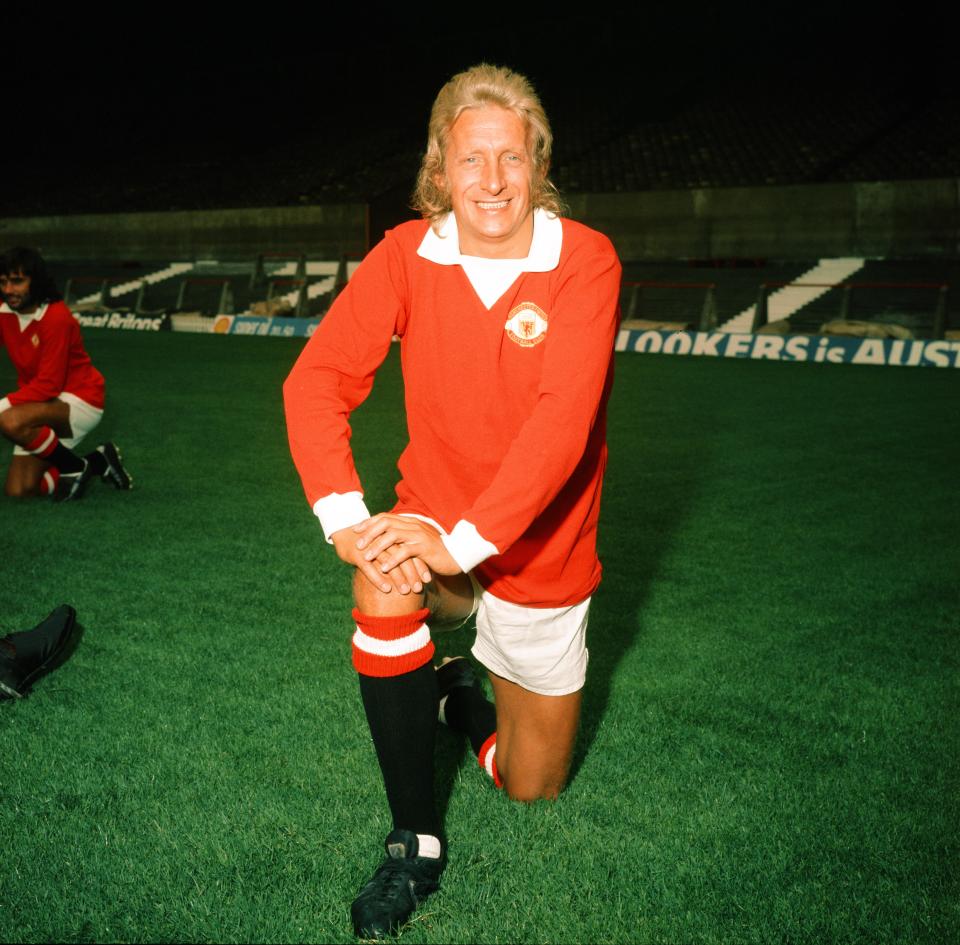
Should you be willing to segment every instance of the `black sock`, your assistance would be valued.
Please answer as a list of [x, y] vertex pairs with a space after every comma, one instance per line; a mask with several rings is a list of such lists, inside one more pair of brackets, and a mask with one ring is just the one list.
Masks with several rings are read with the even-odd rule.
[[99, 450], [95, 450], [87, 454], [84, 457], [88, 463], [94, 475], [101, 475], [105, 472], [107, 464], [106, 457]]
[[56, 446], [46, 458], [63, 474], [68, 474], [79, 473], [83, 468], [83, 460], [75, 453], [60, 442], [58, 442]]
[[440, 837], [441, 827], [434, 796], [434, 747], [438, 707], [436, 673], [430, 662], [415, 670], [398, 676], [378, 677], [359, 674], [361, 695], [384, 781], [394, 827]]
[[450, 728], [468, 737], [475, 754], [479, 755], [480, 750], [489, 737], [496, 731], [497, 723], [495, 705], [487, 700], [481, 690], [475, 686], [461, 686], [451, 690], [444, 705], [444, 718]]

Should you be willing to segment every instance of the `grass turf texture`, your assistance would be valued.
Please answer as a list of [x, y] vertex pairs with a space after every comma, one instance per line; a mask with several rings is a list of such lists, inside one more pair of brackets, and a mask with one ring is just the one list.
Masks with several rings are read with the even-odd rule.
[[[462, 744], [441, 733], [438, 776], [452, 846], [443, 886], [402, 935], [407, 942], [639, 942], [950, 941], [958, 936], [958, 503], [957, 372], [626, 355], [618, 356], [601, 545], [607, 571], [590, 620], [591, 664], [573, 782], [557, 803], [519, 807], [494, 791]], [[21, 702], [0, 704], [0, 837], [0, 939], [14, 941], [352, 941], [348, 903], [378, 861], [389, 819], [349, 660], [348, 580], [312, 520], [287, 453], [279, 387], [301, 344], [282, 340], [86, 331], [88, 348], [108, 379], [109, 411], [94, 439], [116, 438], [137, 482], [129, 495], [95, 484], [79, 504], [3, 501], [2, 632], [30, 626], [61, 600], [75, 605], [88, 632], [73, 659]], [[388, 506], [404, 432], [398, 362], [394, 352], [356, 421], [354, 444], [372, 508]], [[440, 655], [468, 650], [469, 633], [439, 639]], [[14, 383], [4, 363], [0, 387]]]

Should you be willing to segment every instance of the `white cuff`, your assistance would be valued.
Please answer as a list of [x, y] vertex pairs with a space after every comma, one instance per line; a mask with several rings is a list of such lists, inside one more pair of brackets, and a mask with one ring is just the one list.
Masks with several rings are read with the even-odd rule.
[[487, 558], [499, 554], [497, 547], [482, 537], [473, 524], [465, 520], [460, 520], [449, 534], [442, 535], [442, 540], [448, 552], [464, 573], [467, 573]]
[[10, 409], [12, 405], [8, 397], [4, 396], [0, 401], [0, 413], [4, 412], [9, 409]]
[[350, 527], [364, 521], [370, 517], [361, 492], [354, 491], [345, 494], [333, 493], [317, 500], [313, 507], [314, 514], [318, 517], [326, 539], [328, 543], [332, 543], [331, 535], [344, 528]]

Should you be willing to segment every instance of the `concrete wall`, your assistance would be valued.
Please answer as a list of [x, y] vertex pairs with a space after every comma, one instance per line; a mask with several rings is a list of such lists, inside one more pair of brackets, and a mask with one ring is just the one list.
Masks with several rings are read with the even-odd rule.
[[827, 256], [898, 257], [955, 256], [960, 248], [960, 179], [702, 189], [679, 191], [575, 195], [568, 198], [572, 216], [610, 235], [623, 259], [730, 258], [810, 259]]
[[[736, 258], [802, 259], [850, 256], [903, 258], [956, 256], [960, 247], [960, 179], [868, 183], [825, 184], [576, 195], [569, 197], [573, 216], [611, 236], [623, 259]], [[367, 244], [369, 213], [363, 203], [328, 206], [0, 219], [0, 248], [20, 243], [37, 246], [51, 259], [91, 260], [118, 259], [154, 260], [249, 259], [258, 252], [306, 253], [335, 259], [342, 251], [361, 252]]]
[[0, 248], [21, 244], [39, 247], [48, 258], [101, 262], [105, 259], [174, 260], [218, 259], [223, 261], [249, 259], [259, 252], [307, 253], [312, 256], [338, 257], [341, 252], [364, 252], [367, 241], [367, 213], [365, 204], [341, 204], [325, 206], [262, 208], [228, 210], [60, 216], [0, 219]]

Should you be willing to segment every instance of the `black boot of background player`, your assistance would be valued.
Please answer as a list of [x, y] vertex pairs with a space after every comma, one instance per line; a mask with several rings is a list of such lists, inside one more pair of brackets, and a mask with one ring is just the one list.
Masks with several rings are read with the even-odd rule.
[[20, 698], [30, 694], [33, 683], [63, 664], [75, 649], [83, 633], [83, 627], [76, 622], [76, 611], [68, 605], [60, 605], [43, 621], [31, 630], [9, 634], [0, 640], [0, 699]]

